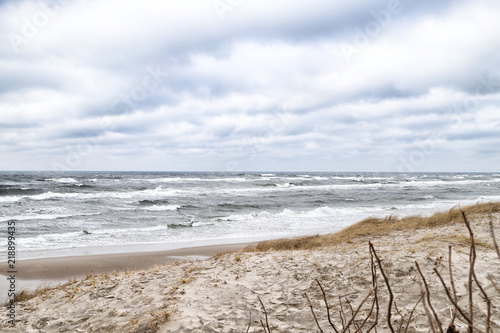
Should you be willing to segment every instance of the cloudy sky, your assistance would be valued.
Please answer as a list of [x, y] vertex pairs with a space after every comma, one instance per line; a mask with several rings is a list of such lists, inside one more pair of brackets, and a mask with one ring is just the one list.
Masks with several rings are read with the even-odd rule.
[[13, 0], [0, 3], [0, 170], [115, 170], [326, 171], [500, 171], [500, 1], [495, 1], [329, 0], [292, 1], [288, 0], [145, 0]]

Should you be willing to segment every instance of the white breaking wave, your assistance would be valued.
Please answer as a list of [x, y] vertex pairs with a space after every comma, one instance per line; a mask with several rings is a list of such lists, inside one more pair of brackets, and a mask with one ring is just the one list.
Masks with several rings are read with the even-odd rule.
[[177, 210], [182, 207], [178, 205], [152, 205], [154, 206], [144, 208], [145, 210], [152, 211], [173, 211]]
[[78, 181], [76, 179], [72, 178], [50, 178], [48, 179], [44, 179], [47, 181], [51, 181], [61, 183], [77, 183]]

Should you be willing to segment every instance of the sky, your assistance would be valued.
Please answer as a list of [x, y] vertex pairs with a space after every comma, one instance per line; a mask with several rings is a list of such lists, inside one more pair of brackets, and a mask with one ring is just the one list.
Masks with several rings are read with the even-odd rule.
[[142, 0], [0, 0], [0, 170], [246, 171], [499, 172], [500, 165], [500, 1], [324, 0], [293, 1], [289, 0]]

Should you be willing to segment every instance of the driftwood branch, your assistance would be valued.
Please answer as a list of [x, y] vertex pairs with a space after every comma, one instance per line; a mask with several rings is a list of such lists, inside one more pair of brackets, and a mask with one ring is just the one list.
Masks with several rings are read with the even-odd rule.
[[328, 320], [330, 325], [334, 330], [337, 333], [339, 332], [332, 321], [330, 313], [329, 305], [327, 299], [324, 289], [319, 281], [319, 280], [316, 279], [316, 281], [319, 286], [322, 293], [325, 304], [326, 307]]
[[319, 323], [315, 313], [314, 310], [314, 308], [311, 302], [309, 297], [308, 296], [306, 292], [305, 294], [304, 294], [308, 301], [310, 308], [311, 311], [314, 319], [318, 328], [321, 333], [324, 333]]
[[346, 331], [350, 326], [352, 324], [361, 308], [368, 298], [372, 295], [373, 291], [373, 288], [368, 294], [362, 301], [359, 305], [355, 312], [353, 313], [351, 318], [347, 324], [343, 331], [343, 333], [347, 332]]
[[[472, 288], [473, 278], [473, 274], [475, 263], [475, 254], [473, 250], [474, 248], [474, 236], [471, 228], [464, 211], [461, 211], [461, 215], [469, 232], [471, 242], [471, 246], [469, 256], [469, 270], [468, 285], [469, 307], [469, 317], [472, 324], [473, 320], [473, 293]], [[469, 324], [467, 333], [473, 333], [473, 328]]]
[[490, 231], [493, 241], [494, 247], [496, 251], [498, 257], [500, 260], [500, 251], [499, 246], [496, 240], [494, 227], [493, 222], [493, 218], [490, 212], [489, 217], [489, 221]]
[[[379, 313], [380, 312], [378, 298], [378, 287], [376, 269], [375, 261], [374, 256], [371, 250], [372, 243], [369, 243], [369, 249], [371, 261], [370, 265], [371, 269], [372, 281], [372, 286], [374, 289], [374, 301], [376, 308], [375, 320], [372, 325], [371, 325], [367, 331], [367, 333], [368, 333], [378, 325]], [[366, 320], [365, 321], [369, 319], [369, 315]]]
[[265, 316], [266, 325], [264, 327], [264, 324], [261, 319], [261, 323], [264, 328], [265, 333], [267, 328], [267, 332], [271, 333], [272, 332], [269, 326], [268, 317], [267, 311], [262, 301], [258, 295], [258, 297], [259, 301], [263, 309]]
[[408, 329], [410, 323], [414, 312], [418, 304], [419, 304], [423, 297], [421, 295], [420, 298], [418, 300], [410, 313], [410, 315], [404, 331], [404, 333], [406, 333]]
[[[432, 312], [434, 320], [436, 321], [438, 328], [439, 333], [443, 333], [442, 329], [442, 325], [436, 312], [433, 306], [432, 305], [430, 297], [430, 292], [428, 284], [419, 266], [418, 262], [415, 262], [417, 269], [422, 280], [425, 288], [426, 294], [427, 303]], [[432, 317], [428, 319], [432, 320]]]
[[391, 314], [393, 299], [394, 298], [390, 285], [389, 281], [382, 266], [381, 261], [375, 251], [373, 244], [369, 242], [370, 247], [373, 254], [375, 258], [386, 285], [389, 293], [389, 298], [388, 307], [387, 320], [388, 326], [392, 333], [395, 333], [393, 326], [392, 328], [391, 318]]
[[252, 312], [250, 308], [249, 316], [249, 320], [247, 328], [246, 333], [248, 333], [251, 326]]
[[[454, 282], [452, 270], [452, 247], [450, 244], [449, 249], [448, 263], [449, 269], [450, 281], [452, 289], [454, 300], [454, 301], [457, 305], [458, 301], [458, 298]], [[455, 306], [455, 309], [453, 313], [451, 323], [450, 325], [454, 325], [454, 323], [457, 313], [457, 309]]]

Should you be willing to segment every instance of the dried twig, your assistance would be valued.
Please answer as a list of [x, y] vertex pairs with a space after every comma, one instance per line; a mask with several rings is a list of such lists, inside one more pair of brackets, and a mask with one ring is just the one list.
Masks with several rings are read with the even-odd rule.
[[[462, 216], [469, 232], [471, 242], [470, 251], [471, 256], [470, 269], [470, 274], [473, 278], [485, 299], [487, 306], [486, 330], [486, 333], [490, 332], [491, 305], [491, 301], [488, 296], [484, 290], [475, 273], [474, 266], [475, 268], [476, 252], [474, 236], [472, 229], [468, 221], [464, 212], [462, 210]], [[469, 290], [469, 301], [472, 301], [472, 295], [471, 297], [472, 290]], [[472, 306], [470, 309], [470, 314], [471, 321], [473, 320], [472, 311]], [[469, 283], [471, 283], [470, 280], [470, 275], [469, 278]]]
[[419, 266], [418, 262], [415, 262], [417, 269], [422, 280], [425, 288], [427, 298], [427, 302], [431, 310], [438, 327], [440, 333], [441, 332], [442, 333], [442, 325], [436, 312], [432, 305], [430, 298], [430, 291], [428, 285], [424, 276]]
[[271, 333], [271, 330], [269, 326], [268, 317], [267, 311], [262, 301], [258, 295], [258, 298], [263, 309], [265, 315], [266, 325], [265, 327], [262, 321], [261, 322], [261, 323], [266, 330], [267, 327], [267, 331], [270, 333]]
[[342, 331], [344, 331], [345, 327], [345, 315], [344, 311], [341, 297], [339, 295], [340, 311], [340, 315], [342, 326]]
[[310, 299], [307, 294], [308, 293], [304, 293], [304, 294], [307, 299], [313, 316], [315, 321], [318, 328], [321, 333], [324, 333], [322, 329], [319, 324], [318, 320], [315, 314], [312, 303], [311, 303]]
[[493, 286], [497, 291], [499, 294], [500, 292], [500, 288], [493, 279], [492, 275], [490, 273], [487, 277], [487, 279], [491, 282]]
[[387, 321], [389, 328], [390, 329], [392, 333], [395, 333], [393, 326], [392, 328], [391, 318], [391, 314], [393, 299], [393, 294], [387, 277], [384, 271], [382, 266], [381, 261], [376, 253], [376, 252], [372, 243], [370, 241], [369, 243], [370, 247], [377, 262], [380, 270], [385, 282], [389, 292], [389, 301], [388, 306]]
[[[458, 303], [458, 299], [456, 290], [453, 277], [452, 268], [452, 247], [450, 244], [449, 249], [449, 254], [448, 261], [449, 269], [450, 281], [453, 293], [454, 298], [454, 302], [457, 304]], [[452, 316], [451, 325], [453, 325], [457, 314], [457, 309], [456, 306]]]
[[371, 295], [373, 292], [373, 288], [363, 300], [358, 307], [354, 313], [353, 313], [351, 318], [342, 332], [345, 333], [347, 329], [348, 329], [355, 319], [355, 318], [363, 305], [366, 301]]
[[473, 275], [474, 279], [484, 298], [487, 306], [487, 310], [486, 327], [486, 333], [489, 333], [491, 330], [491, 301], [487, 294], [478, 280], [474, 270]]
[[402, 327], [404, 322], [404, 317], [403, 315], [399, 310], [397, 306], [396, 302], [394, 302], [394, 306], [397, 313], [400, 315], [401, 319], [400, 325], [397, 331], [397, 332], [401, 332]]
[[473, 324], [467, 323], [466, 320], [461, 319], [463, 318], [457, 317], [457, 321], [458, 320], [467, 325], [471, 327], [475, 330], [479, 332], [483, 332], [484, 330], [484, 328], [479, 328], [481, 327], [476, 326]]
[[321, 290], [327, 311], [327, 315], [330, 325], [334, 330], [337, 333], [339, 333], [338, 332], [333, 322], [332, 322], [330, 313], [329, 306], [327, 301], [326, 294], [320, 282], [316, 279], [316, 281], [318, 284]]
[[426, 294], [423, 287], [422, 288], [422, 283], [420, 283], [421, 295], [421, 296], [424, 300], [422, 303], [423, 306], [429, 322], [430, 327], [433, 333], [436, 333], [436, 328], [435, 330], [433, 319], [432, 321], [432, 316], [430, 313], [424, 298]]
[[[359, 328], [360, 331], [364, 326], [368, 320], [371, 316], [373, 312], [375, 305], [376, 299], [374, 296], [370, 310], [364, 321], [362, 323], [360, 327]], [[376, 284], [375, 287], [373, 289], [376, 294]]]
[[248, 333], [251, 325], [252, 312], [250, 308], [249, 316], [249, 320], [248, 325], [246, 332], [247, 333]]
[[496, 240], [494, 228], [493, 223], [493, 218], [491, 212], [489, 215], [489, 222], [490, 230], [493, 241], [494, 246], [498, 257], [500, 260], [500, 251], [499, 246]]
[[[371, 260], [371, 266], [372, 284], [374, 291], [374, 303], [376, 307], [376, 311], [375, 320], [372, 325], [373, 326], [370, 326], [366, 333], [369, 333], [373, 328], [374, 330], [374, 327], [376, 332], [376, 327], [378, 323], [379, 313], [378, 291], [378, 287], [375, 262], [373, 254], [371, 250], [371, 244], [369, 241], [369, 249]], [[365, 320], [365, 323], [371, 315], [371, 310], [370, 313]], [[373, 306], [372, 304], [372, 308], [373, 310]]]
[[350, 302], [347, 298], [348, 297], [344, 296], [346, 303], [348, 306], [351, 312], [351, 316], [354, 316], [354, 310]]
[[260, 321], [262, 328], [263, 326], [264, 333], [267, 333], [267, 330], [265, 325], [263, 321], [261, 319]]
[[408, 329], [410, 323], [414, 312], [417, 306], [422, 299], [423, 297], [421, 294], [421, 297], [420, 297], [410, 313], [410, 314], [407, 324], [405, 328], [404, 333], [406, 333]]
[[[469, 317], [472, 325], [473, 321], [473, 295], [472, 286], [473, 278], [473, 274], [475, 263], [475, 253], [473, 252], [474, 246], [473, 247], [474, 240], [473, 233], [464, 211], [461, 211], [462, 216], [470, 235], [471, 241], [471, 246], [469, 256], [469, 270], [468, 285], [469, 307]], [[467, 332], [472, 333], [474, 329], [469, 324]]]
[[438, 277], [442, 284], [449, 299], [458, 311], [466, 321], [468, 325], [472, 325], [472, 321], [471, 320], [465, 312], [458, 304], [454, 299], [450, 293], [449, 289], [443, 279], [439, 272], [435, 267], [434, 271]]

